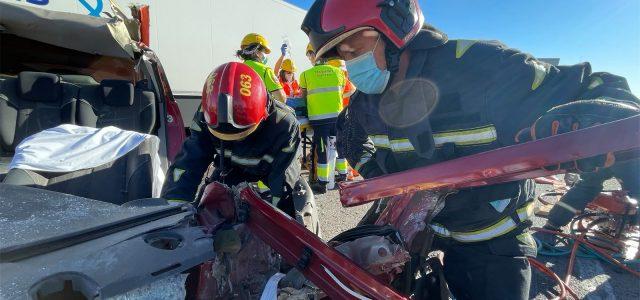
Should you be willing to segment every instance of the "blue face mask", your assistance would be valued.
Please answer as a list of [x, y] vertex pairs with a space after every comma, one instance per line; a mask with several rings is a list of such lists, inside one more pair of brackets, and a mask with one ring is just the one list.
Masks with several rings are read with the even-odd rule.
[[268, 62], [268, 57], [265, 53], [261, 52], [260, 51], [257, 58], [259, 59], [257, 61], [261, 63], [266, 65]]
[[388, 70], [381, 70], [377, 67], [374, 56], [375, 49], [379, 40], [379, 38], [374, 47], [374, 49], [362, 55], [348, 61], [346, 61], [346, 67], [349, 74], [349, 79], [353, 82], [357, 89], [367, 94], [380, 94], [385, 90], [391, 75]]

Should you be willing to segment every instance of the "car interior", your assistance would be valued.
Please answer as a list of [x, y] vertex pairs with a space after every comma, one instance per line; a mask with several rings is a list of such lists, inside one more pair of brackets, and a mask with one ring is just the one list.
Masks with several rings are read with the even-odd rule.
[[[161, 120], [156, 95], [149, 87], [149, 82], [130, 68], [128, 77], [121, 64], [117, 70], [106, 72], [99, 68], [107, 58], [93, 57], [88, 54], [82, 54], [86, 61], [90, 56], [92, 69], [78, 67], [72, 63], [67, 69], [58, 62], [54, 64], [46, 64], [41, 61], [32, 61], [36, 56], [24, 54], [32, 50], [26, 50], [9, 64], [4, 64], [0, 71], [0, 179], [3, 183], [30, 186], [118, 204], [132, 200], [151, 197], [152, 168], [149, 147], [145, 141], [128, 154], [111, 163], [94, 168], [67, 173], [50, 173], [8, 168], [17, 145], [30, 135], [63, 124], [70, 124], [98, 128], [113, 126], [121, 129], [156, 135]], [[12, 43], [1, 43], [0, 61], [7, 61], [7, 52], [16, 53], [16, 47], [7, 47]], [[37, 42], [30, 43], [24, 39], [12, 45], [33, 45], [44, 47]], [[77, 74], [79, 69], [97, 76]], [[78, 57], [78, 52], [70, 50], [69, 56]], [[0, 40], [7, 41], [7, 35], [0, 35]], [[48, 61], [61, 60], [62, 54]], [[58, 53], [64, 53], [63, 48], [55, 47]], [[9, 39], [20, 39], [12, 35]], [[94, 77], [102, 78], [98, 82]], [[9, 52], [4, 48], [12, 48]]]

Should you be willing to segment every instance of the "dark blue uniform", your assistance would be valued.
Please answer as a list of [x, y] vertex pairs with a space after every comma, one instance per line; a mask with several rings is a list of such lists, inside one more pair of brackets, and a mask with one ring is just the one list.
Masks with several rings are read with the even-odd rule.
[[[175, 161], [168, 170], [166, 182], [162, 191], [163, 198], [171, 200], [193, 201], [197, 190], [207, 169], [212, 162], [215, 168], [212, 178], [213, 182], [221, 180], [220, 158], [224, 151], [223, 171], [225, 183], [232, 186], [242, 182], [256, 182], [261, 180], [270, 188], [274, 204], [278, 204], [281, 199], [286, 199], [290, 202], [291, 193], [300, 179], [299, 145], [301, 140], [300, 135], [299, 124], [292, 111], [280, 102], [274, 101], [268, 116], [251, 135], [242, 140], [225, 142], [218, 139], [209, 132], [202, 112], [197, 111], [190, 129], [191, 134], [184, 144]], [[280, 203], [287, 207], [287, 212], [291, 213], [292, 207], [291, 203]]]
[[605, 181], [612, 178], [615, 178], [620, 181], [623, 190], [627, 192], [628, 196], [634, 199], [640, 199], [640, 160], [634, 160], [629, 162], [617, 164], [609, 168], [593, 173], [582, 174], [581, 177], [567, 193], [561, 197], [560, 201], [556, 203], [549, 213], [546, 226], [556, 229], [566, 225], [571, 221], [576, 214], [580, 212], [603, 191]]
[[[624, 78], [605, 73], [592, 73], [588, 62], [572, 66], [553, 66], [495, 41], [451, 40], [437, 30], [425, 29], [405, 48], [411, 58], [405, 80], [390, 87], [381, 95], [369, 95], [358, 93], [352, 97], [350, 106], [341, 114], [338, 126], [338, 148], [365, 178], [406, 170], [514, 144], [517, 131], [532, 125], [536, 119], [554, 106], [577, 100], [604, 97], [621, 100], [634, 100]], [[445, 274], [451, 288], [458, 299], [527, 299], [529, 290], [530, 269], [526, 256], [536, 256], [535, 244], [527, 230], [533, 207], [534, 186], [530, 180], [461, 190], [446, 196], [444, 209], [433, 219], [432, 226], [436, 233], [435, 246], [445, 250]]]

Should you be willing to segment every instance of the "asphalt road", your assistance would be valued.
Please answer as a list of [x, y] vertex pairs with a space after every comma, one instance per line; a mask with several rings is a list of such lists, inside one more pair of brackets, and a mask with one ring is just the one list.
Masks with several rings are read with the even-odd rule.
[[[640, 299], [640, 280], [627, 273], [622, 273], [614, 266], [592, 259], [578, 258], [573, 274], [570, 285], [581, 298], [588, 299]], [[323, 235], [326, 241], [341, 232], [354, 227], [368, 209], [370, 205], [348, 208], [344, 208], [340, 205], [338, 192], [334, 190], [322, 195], [317, 195], [316, 199], [319, 211]], [[555, 285], [541, 273], [534, 271], [532, 280], [531, 299], [547, 299], [545, 292]], [[541, 256], [537, 258], [551, 268], [564, 279], [568, 257], [547, 257]], [[544, 219], [535, 216], [534, 226], [540, 226], [544, 225]], [[541, 193], [551, 188], [552, 186], [538, 185], [537, 192]], [[605, 189], [611, 189], [616, 187], [616, 183], [608, 182]]]

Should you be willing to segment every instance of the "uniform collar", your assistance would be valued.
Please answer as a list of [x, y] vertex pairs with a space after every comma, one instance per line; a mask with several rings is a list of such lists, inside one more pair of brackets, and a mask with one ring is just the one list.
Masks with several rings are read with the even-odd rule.
[[444, 45], [448, 40], [447, 35], [435, 28], [429, 25], [426, 25], [411, 42], [406, 46], [405, 51], [410, 51], [410, 61], [405, 78], [407, 79], [419, 77], [422, 73], [428, 54], [429, 50]]
[[428, 49], [434, 48], [445, 44], [449, 40], [447, 35], [431, 25], [425, 24], [424, 26], [412, 41], [407, 45], [405, 49], [409, 51], [423, 50]]

